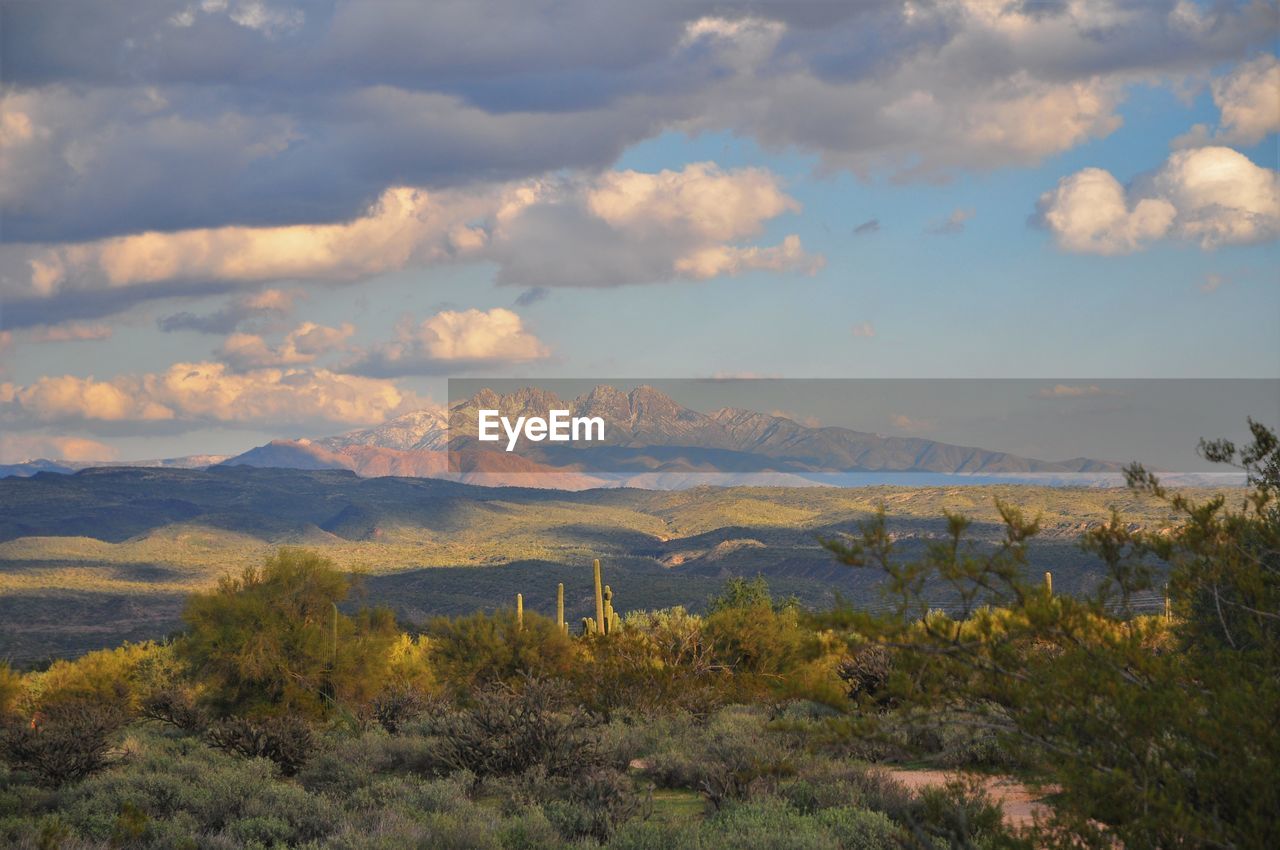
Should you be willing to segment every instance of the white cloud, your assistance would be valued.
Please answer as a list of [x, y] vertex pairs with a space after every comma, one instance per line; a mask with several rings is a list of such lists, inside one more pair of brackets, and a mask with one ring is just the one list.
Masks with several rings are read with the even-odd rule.
[[245, 370], [313, 363], [318, 358], [324, 355], [346, 350], [346, 342], [355, 332], [354, 326], [348, 322], [337, 328], [320, 325], [312, 322], [304, 322], [289, 332], [279, 346], [271, 347], [261, 335], [245, 333], [233, 333], [225, 340], [218, 352], [219, 358], [239, 370]]
[[1116, 178], [1104, 169], [1086, 168], [1059, 181], [1057, 189], [1040, 196], [1041, 217], [1063, 250], [1085, 253], [1115, 254], [1133, 251], [1168, 232], [1177, 214], [1176, 208], [1166, 199], [1145, 198], [1131, 205], [1124, 188]]
[[[692, 163], [680, 171], [603, 173], [592, 178], [526, 181], [467, 191], [432, 192], [406, 187], [391, 188], [361, 217], [341, 224], [219, 228], [144, 233], [33, 251], [21, 245], [11, 251], [9, 267], [26, 265], [26, 273], [0, 277], [0, 291], [19, 298], [46, 298], [86, 289], [126, 296], [131, 289], [147, 288], [158, 296], [208, 287], [211, 281], [238, 287], [276, 280], [353, 281], [410, 266], [488, 260], [497, 263], [499, 282], [535, 286], [598, 286], [732, 275], [751, 270], [813, 271], [822, 260], [805, 253], [798, 237], [789, 236], [777, 247], [739, 244], [760, 234], [767, 220], [800, 208], [768, 170], [751, 168], [723, 170], [709, 163]], [[284, 293], [270, 289], [214, 324], [224, 326], [254, 312], [288, 310]], [[209, 322], [187, 314], [160, 322], [164, 329], [205, 329]]]
[[1198, 124], [1188, 133], [1175, 140], [1174, 147], [1193, 147], [1210, 143], [1243, 145], [1247, 146], [1258, 143], [1268, 135], [1280, 131], [1280, 60], [1269, 52], [1240, 65], [1228, 74], [1213, 81], [1211, 88], [1213, 99], [1220, 112], [1219, 128], [1213, 132], [1205, 124]]
[[1223, 132], [1222, 141], [1231, 144], [1249, 145], [1261, 141], [1266, 135], [1280, 131], [1280, 62], [1275, 55], [1266, 54], [1241, 66], [1224, 78], [1215, 82], [1212, 88], [1214, 100], [1220, 109]]
[[1088, 168], [1060, 180], [1057, 187], [1039, 198], [1039, 216], [1063, 250], [1086, 253], [1115, 254], [1135, 251], [1160, 238], [1171, 237], [1197, 244], [1207, 251], [1223, 245], [1252, 243], [1273, 239], [1280, 230], [1280, 178], [1274, 170], [1256, 165], [1242, 154], [1229, 148], [1214, 146], [1174, 152], [1160, 169], [1127, 189], [1104, 169]]
[[437, 373], [445, 369], [456, 370], [486, 365], [506, 365], [536, 361], [550, 357], [550, 349], [525, 328], [519, 315], [504, 307], [488, 310], [443, 311], [419, 323], [402, 322], [397, 328], [395, 341], [373, 348], [345, 368], [355, 373], [383, 376]]
[[311, 425], [319, 423], [376, 424], [424, 404], [423, 400], [390, 381], [304, 368], [259, 369], [238, 374], [221, 362], [175, 363], [163, 372], [118, 376], [105, 381], [68, 375], [42, 377], [27, 386], [0, 382], [0, 419], [21, 423], [84, 423], [96, 426], [194, 428], [213, 424], [276, 425]]
[[1280, 231], [1280, 174], [1273, 170], [1256, 165], [1241, 153], [1225, 147], [1207, 147], [1175, 152], [1153, 179], [1152, 191], [1159, 196], [1168, 198], [1179, 212], [1175, 230], [1180, 238], [1196, 242], [1205, 249], [1231, 244], [1242, 244], [1273, 239]]

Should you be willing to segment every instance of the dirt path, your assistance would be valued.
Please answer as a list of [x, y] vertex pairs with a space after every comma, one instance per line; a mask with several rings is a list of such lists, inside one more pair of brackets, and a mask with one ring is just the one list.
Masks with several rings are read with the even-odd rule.
[[[1047, 813], [1048, 807], [1035, 792], [1016, 780], [1008, 777], [981, 776], [982, 786], [1003, 811], [1006, 823], [1012, 826], [1019, 827], [1031, 825], [1037, 813]], [[966, 775], [956, 771], [887, 769], [886, 774], [912, 791], [944, 786], [950, 782]]]

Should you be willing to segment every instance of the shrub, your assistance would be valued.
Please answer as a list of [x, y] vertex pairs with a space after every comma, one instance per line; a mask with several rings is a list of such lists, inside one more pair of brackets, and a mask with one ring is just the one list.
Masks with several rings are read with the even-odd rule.
[[562, 798], [547, 801], [542, 807], [547, 816], [564, 838], [572, 840], [589, 837], [601, 842], [607, 842], [620, 824], [639, 811], [641, 802], [631, 781], [621, 772], [605, 769], [594, 769], [563, 784]]
[[497, 682], [476, 692], [471, 706], [461, 710], [446, 712], [432, 719], [430, 729], [436, 739], [435, 754], [439, 766], [453, 770], [467, 770], [480, 778], [520, 774], [536, 766], [553, 776], [564, 776], [583, 772], [600, 764], [598, 719], [577, 707], [567, 707], [564, 683], [524, 678], [518, 686]]
[[646, 772], [661, 786], [690, 788], [701, 792], [719, 809], [727, 800], [740, 800], [774, 785], [778, 779], [794, 774], [791, 754], [780, 740], [766, 731], [762, 713], [757, 709], [731, 708], [717, 713], [702, 728], [686, 730], [685, 734], [667, 741], [663, 749], [652, 756]]
[[904, 832], [884, 813], [859, 808], [840, 807], [826, 809], [817, 814], [816, 819], [832, 836], [843, 850], [895, 850], [906, 844]]
[[293, 776], [304, 765], [314, 749], [314, 736], [310, 726], [303, 719], [290, 715], [257, 719], [233, 716], [214, 723], [206, 732], [207, 741], [216, 748], [249, 757], [260, 757], [268, 759], [277, 765], [284, 776]]
[[85, 699], [72, 699], [47, 706], [29, 722], [11, 719], [0, 732], [0, 752], [8, 763], [18, 769], [31, 772], [43, 783], [56, 786], [80, 780], [110, 765], [119, 755], [114, 746], [114, 740], [128, 718], [117, 705], [100, 703]]
[[685, 824], [668, 823], [652, 820], [632, 820], [622, 825], [608, 846], [612, 850], [705, 850], [715, 845], [701, 840], [698, 831]]
[[142, 717], [168, 724], [188, 734], [198, 734], [205, 730], [209, 722], [207, 714], [197, 704], [189, 690], [179, 687], [168, 687], [150, 694], [143, 699], [138, 712]]
[[494, 681], [512, 682], [524, 677], [542, 678], [568, 676], [576, 651], [574, 643], [551, 619], [531, 611], [525, 613], [523, 628], [519, 627], [514, 616], [507, 611], [491, 614], [479, 613], [455, 618], [437, 617], [427, 625], [431, 664], [440, 681], [447, 683], [460, 696]]
[[0, 722], [5, 721], [17, 712], [17, 705], [19, 696], [22, 692], [22, 678], [20, 674], [12, 670], [6, 662], [0, 662]]
[[374, 698], [370, 706], [374, 719], [386, 731], [391, 734], [397, 734], [406, 723], [420, 717], [427, 709], [427, 698], [419, 689], [408, 685], [393, 685], [385, 688]]
[[387, 611], [362, 611], [354, 618], [341, 614], [336, 606], [347, 597], [351, 581], [327, 559], [301, 550], [282, 549], [261, 568], [247, 568], [237, 577], [225, 576], [213, 592], [193, 594], [184, 615], [190, 630], [177, 648], [201, 681], [209, 685], [208, 698], [220, 713], [268, 713], [283, 710], [315, 716], [326, 714], [336, 703], [367, 703], [386, 678], [391, 648], [397, 637], [393, 616]]
[[322, 837], [333, 830], [336, 820], [332, 805], [293, 784], [277, 780], [268, 761], [236, 759], [200, 745], [191, 738], [142, 737], [137, 755], [119, 768], [99, 774], [59, 792], [59, 809], [78, 835], [105, 843], [135, 816], [120, 818], [133, 809], [146, 816], [145, 845], [158, 849], [189, 845], [243, 847], [245, 843], [234, 836], [280, 829], [279, 823], [287, 825], [287, 833], [280, 843], [294, 845]]
[[585, 656], [574, 668], [572, 675], [581, 703], [608, 716], [620, 709], [633, 714], [652, 715], [682, 711], [703, 717], [724, 701], [730, 679], [727, 671], [715, 663], [710, 643], [703, 633], [702, 620], [678, 608], [654, 612], [635, 612], [627, 616], [621, 629], [603, 638], [590, 638]]
[[872, 704], [882, 708], [891, 707], [893, 703], [892, 696], [886, 689], [892, 668], [891, 657], [888, 649], [878, 644], [867, 644], [841, 660], [836, 673], [846, 686], [846, 693], [849, 699]]
[[726, 807], [705, 823], [702, 831], [706, 845], [713, 847], [744, 848], [755, 850], [830, 850], [834, 845], [833, 837], [817, 820], [805, 817], [782, 801], [772, 798], [738, 804]]

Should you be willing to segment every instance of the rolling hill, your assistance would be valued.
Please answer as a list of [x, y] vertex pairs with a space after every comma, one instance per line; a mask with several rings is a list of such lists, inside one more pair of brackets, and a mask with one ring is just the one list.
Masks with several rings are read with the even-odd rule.
[[590, 558], [602, 557], [622, 609], [674, 604], [698, 606], [730, 575], [764, 575], [780, 593], [796, 595], [809, 604], [829, 604], [836, 590], [864, 604], [876, 604], [876, 576], [836, 565], [818, 539], [853, 530], [883, 501], [901, 548], [908, 555], [945, 533], [944, 509], [972, 516], [975, 545], [993, 545], [1001, 532], [993, 500], [997, 496], [1043, 516], [1044, 533], [1034, 544], [1035, 570], [1053, 569], [1061, 592], [1088, 591], [1098, 579], [1097, 564], [1074, 543], [1082, 530], [1106, 520], [1112, 504], [1141, 524], [1163, 528], [1171, 519], [1165, 509], [1123, 490], [997, 486], [821, 488], [695, 488], [667, 491], [616, 488], [575, 491], [481, 486], [414, 477], [360, 478], [349, 470], [299, 470], [217, 466], [204, 470], [93, 468], [71, 475], [47, 473], [0, 480], [0, 656], [26, 660], [163, 634], [177, 627], [185, 595], [262, 558], [281, 545], [301, 545], [323, 552], [342, 566], [365, 574], [363, 599], [389, 604], [406, 618], [508, 605], [517, 591], [535, 608], [565, 580], [572, 614], [589, 591]]

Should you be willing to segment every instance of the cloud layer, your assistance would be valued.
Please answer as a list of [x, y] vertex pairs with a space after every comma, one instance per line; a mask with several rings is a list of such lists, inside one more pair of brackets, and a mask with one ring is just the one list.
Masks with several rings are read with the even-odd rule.
[[[634, 143], [668, 130], [733, 131], [773, 148], [811, 151], [827, 169], [933, 178], [963, 169], [1029, 164], [1115, 130], [1126, 87], [1164, 75], [1197, 74], [1268, 44], [1275, 24], [1273, 0], [1228, 0], [1210, 5], [1177, 0], [1065, 0], [1051, 4], [978, 0], [724, 3], [707, 0], [577, 0], [549, 5], [502, 0], [432, 10], [393, 0], [290, 2], [126, 0], [98, 10], [74, 0], [4, 5], [1, 129], [7, 150], [0, 168], [0, 205], [10, 240], [73, 241], [154, 230], [334, 223], [357, 217], [394, 185], [445, 188], [527, 179], [566, 169], [596, 173]], [[1251, 119], [1225, 117], [1245, 133]], [[1224, 89], [1224, 102], [1245, 103]]]
[[0, 383], [0, 420], [20, 426], [43, 424], [78, 425], [135, 432], [147, 429], [180, 431], [211, 425], [296, 426], [375, 424], [425, 404], [424, 400], [388, 381], [309, 368], [267, 368], [238, 373], [226, 364], [213, 362], [175, 363], [163, 372], [119, 376], [104, 381], [67, 375], [42, 377], [29, 384]]
[[[822, 260], [805, 253], [798, 237], [789, 236], [776, 246], [741, 244], [760, 235], [766, 221], [800, 209], [772, 173], [762, 169], [723, 170], [710, 163], [693, 163], [678, 171], [614, 171], [587, 178], [545, 179], [437, 192], [407, 187], [391, 188], [360, 217], [338, 224], [216, 228], [135, 234], [58, 247], [11, 246], [0, 250], [0, 295], [10, 296], [10, 320], [34, 322], [87, 292], [97, 294], [103, 313], [138, 299], [207, 292], [209, 287], [242, 288], [279, 280], [351, 282], [402, 268], [465, 261], [488, 261], [496, 264], [498, 282], [523, 286], [601, 286], [733, 275], [753, 270], [812, 271]], [[292, 297], [278, 289], [244, 297], [226, 310], [205, 318], [183, 313], [161, 319], [162, 330], [228, 331], [254, 315], [282, 315], [291, 307]]]
[[1214, 146], [1175, 151], [1161, 168], [1126, 187], [1104, 169], [1088, 168], [1060, 180], [1056, 188], [1040, 196], [1039, 217], [1063, 250], [1082, 253], [1119, 254], [1140, 250], [1158, 239], [1171, 238], [1195, 244], [1207, 251], [1225, 245], [1253, 243], [1273, 239], [1280, 233], [1280, 176], [1276, 171], [1256, 165], [1241, 153], [1227, 147]]

